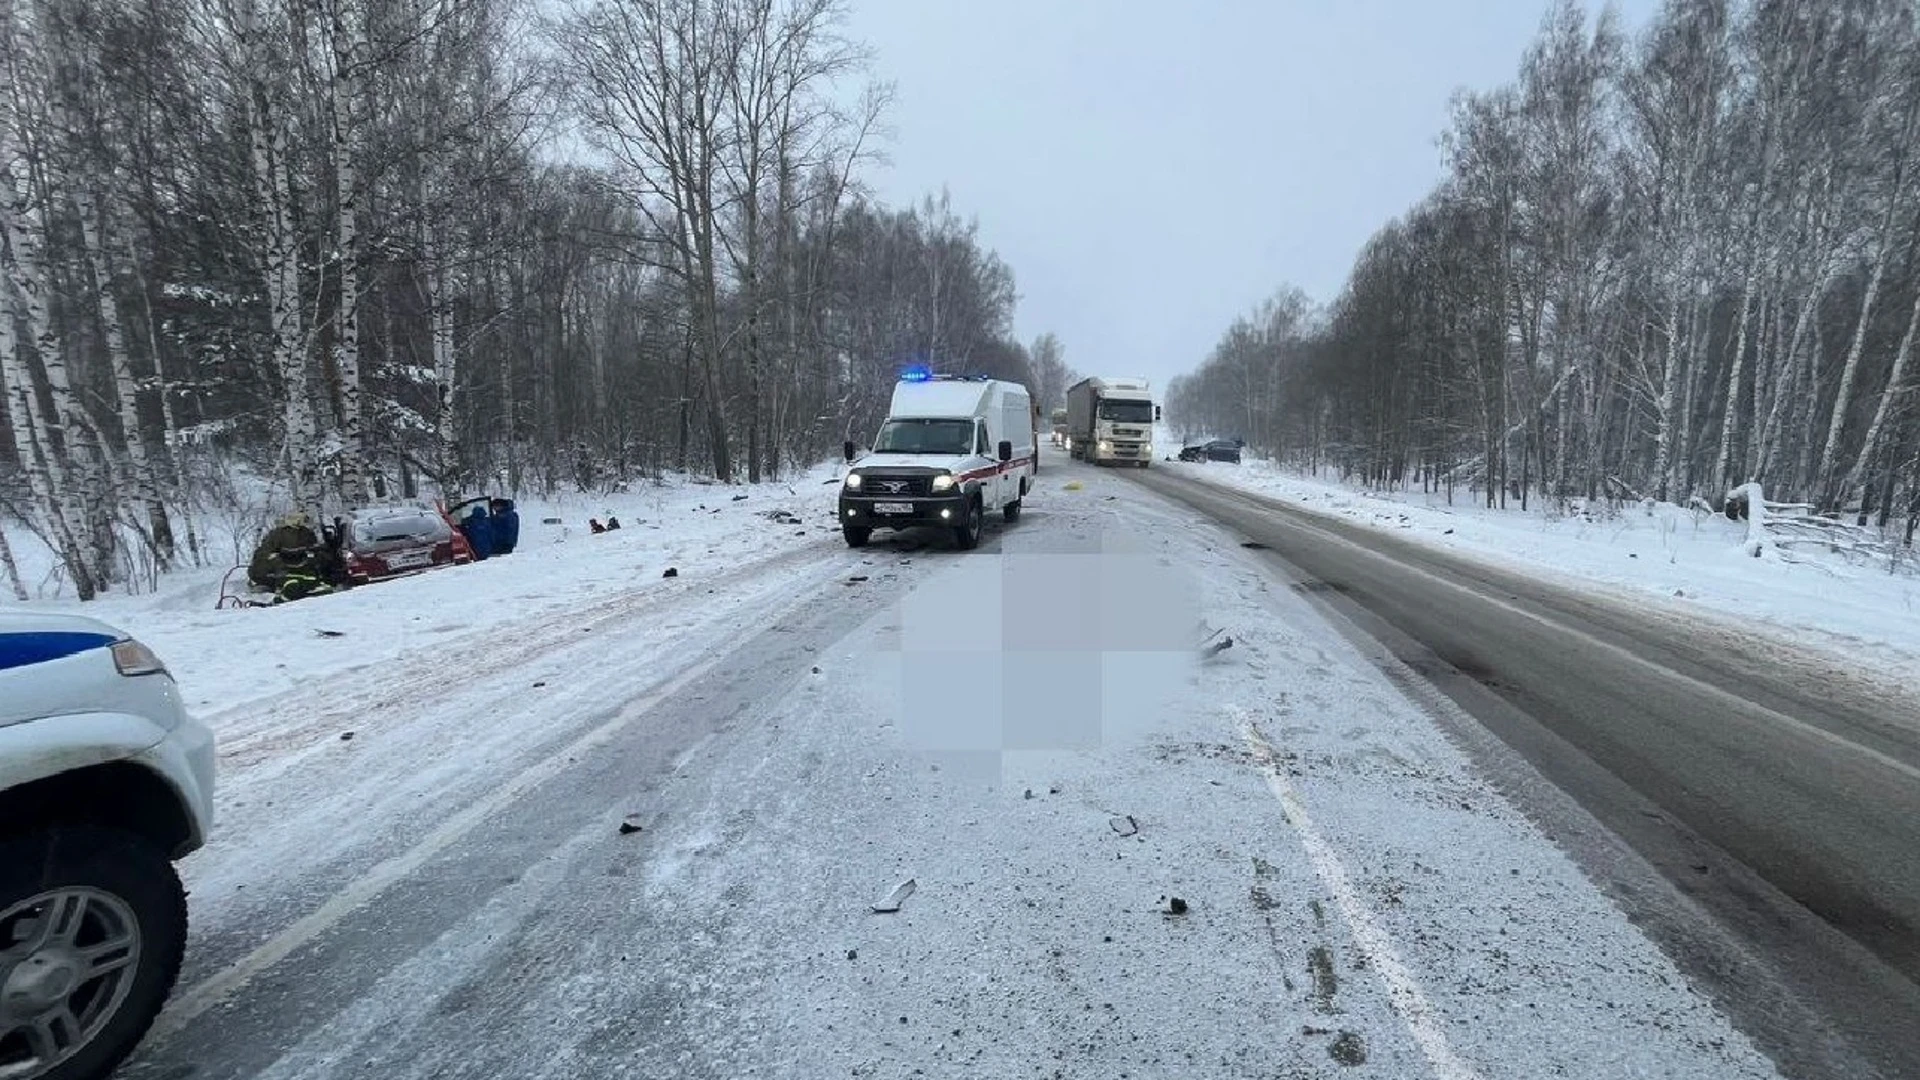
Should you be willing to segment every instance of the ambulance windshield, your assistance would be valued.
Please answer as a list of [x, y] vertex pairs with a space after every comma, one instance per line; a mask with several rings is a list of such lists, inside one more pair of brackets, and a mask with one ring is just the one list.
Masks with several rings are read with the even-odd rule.
[[972, 452], [975, 425], [971, 419], [890, 419], [883, 426], [872, 449], [879, 453], [960, 455]]

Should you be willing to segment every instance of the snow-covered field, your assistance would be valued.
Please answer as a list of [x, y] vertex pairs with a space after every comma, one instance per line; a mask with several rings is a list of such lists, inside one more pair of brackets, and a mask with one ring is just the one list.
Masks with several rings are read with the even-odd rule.
[[1155, 467], [1280, 499], [1307, 509], [1398, 533], [1415, 540], [1550, 577], [1630, 595], [1653, 612], [1698, 619], [1703, 614], [1737, 622], [1793, 643], [1824, 648], [1870, 670], [1908, 683], [1920, 678], [1920, 572], [1799, 548], [1799, 563], [1751, 559], [1741, 549], [1746, 527], [1718, 515], [1667, 504], [1561, 513], [1549, 508], [1489, 510], [1462, 488], [1449, 506], [1444, 493], [1373, 490], [1281, 469], [1269, 462], [1251, 459], [1244, 464], [1156, 462]]

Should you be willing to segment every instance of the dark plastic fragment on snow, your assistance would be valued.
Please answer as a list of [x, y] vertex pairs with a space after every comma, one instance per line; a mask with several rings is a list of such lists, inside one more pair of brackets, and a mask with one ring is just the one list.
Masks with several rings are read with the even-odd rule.
[[1163, 913], [1174, 915], [1182, 915], [1188, 912], [1188, 903], [1182, 898], [1176, 896], [1163, 898]]
[[746, 500], [749, 496], [746, 494], [739, 494], [732, 497], [732, 501], [737, 502]]
[[1109, 821], [1110, 827], [1121, 836], [1131, 836], [1137, 834], [1138, 828], [1136, 820], [1130, 815], [1110, 817]]
[[547, 686], [546, 681], [537, 681], [532, 684], [532, 688], [543, 688]]
[[678, 572], [676, 568], [670, 567], [664, 570], [662, 574], [662, 578], [674, 578], [678, 576]]
[[355, 737], [355, 732], [351, 730], [343, 731], [339, 736], [340, 741], [350, 741]]
[[338, 638], [346, 636], [344, 632], [333, 630], [315, 628], [314, 632], [317, 636], [325, 638]]
[[638, 815], [627, 815], [617, 828], [620, 835], [628, 835], [643, 831], [643, 826]]

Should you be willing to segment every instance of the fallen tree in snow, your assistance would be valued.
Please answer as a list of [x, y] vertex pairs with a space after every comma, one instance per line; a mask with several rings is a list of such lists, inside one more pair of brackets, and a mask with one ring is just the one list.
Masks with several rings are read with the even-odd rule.
[[1755, 559], [1771, 554], [1789, 562], [1805, 562], [1789, 556], [1786, 549], [1796, 546], [1818, 547], [1843, 556], [1887, 559], [1890, 568], [1897, 568], [1902, 562], [1898, 545], [1873, 528], [1843, 521], [1836, 515], [1818, 513], [1813, 505], [1805, 503], [1778, 503], [1765, 500], [1762, 484], [1751, 482], [1732, 489], [1726, 496], [1724, 512], [1729, 519], [1748, 523], [1742, 550]]

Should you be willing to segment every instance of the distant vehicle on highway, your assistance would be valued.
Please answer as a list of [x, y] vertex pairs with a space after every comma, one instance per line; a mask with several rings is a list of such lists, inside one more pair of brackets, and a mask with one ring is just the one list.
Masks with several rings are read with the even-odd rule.
[[1155, 405], [1145, 378], [1105, 378], [1091, 377], [1075, 384], [1067, 389], [1068, 446], [1073, 458], [1097, 464], [1121, 462], [1147, 468], [1152, 458], [1152, 426], [1160, 418], [1160, 407]]
[[107, 1076], [145, 1034], [177, 979], [186, 938], [187, 898], [172, 862], [201, 847], [211, 824], [215, 753], [212, 733], [186, 713], [174, 681], [155, 654], [117, 629], [88, 618], [33, 613], [0, 615], [0, 1077], [24, 1080], [93, 1080]]
[[1179, 453], [1179, 460], [1189, 462], [1203, 462], [1212, 461], [1240, 463], [1244, 440], [1216, 439], [1184, 446]]
[[1049, 420], [1052, 445], [1058, 448], [1066, 448], [1069, 444], [1068, 411], [1064, 408], [1057, 408], [1051, 411]]

